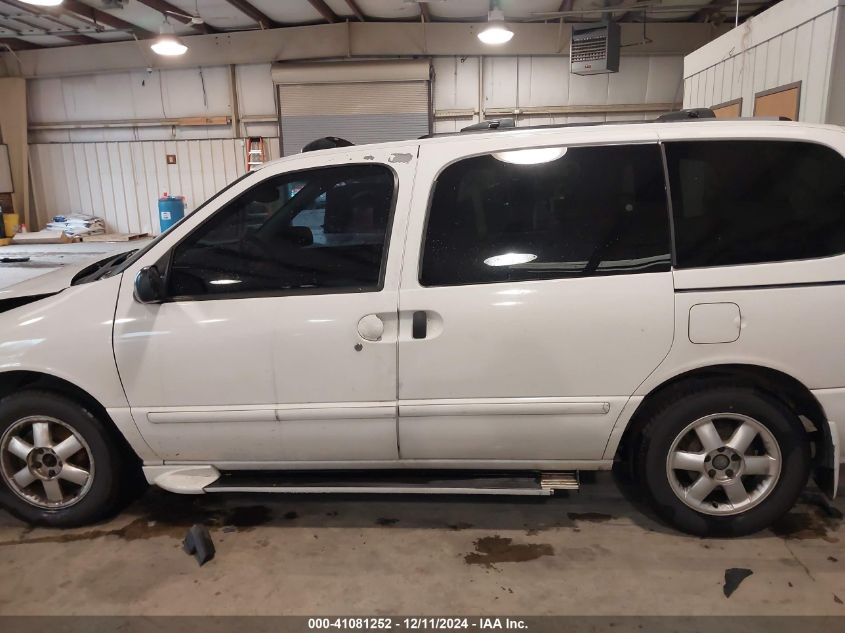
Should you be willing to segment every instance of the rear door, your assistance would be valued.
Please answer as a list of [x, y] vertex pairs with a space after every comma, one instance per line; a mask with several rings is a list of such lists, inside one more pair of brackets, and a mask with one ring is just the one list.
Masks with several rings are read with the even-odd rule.
[[673, 336], [673, 293], [669, 220], [661, 151], [652, 131], [634, 131], [590, 130], [549, 132], [547, 137], [522, 139], [516, 151], [501, 151], [503, 140], [489, 136], [422, 145], [400, 293], [399, 390], [399, 444], [402, 458], [452, 460], [600, 460], [613, 425], [624, 403], [669, 351]]

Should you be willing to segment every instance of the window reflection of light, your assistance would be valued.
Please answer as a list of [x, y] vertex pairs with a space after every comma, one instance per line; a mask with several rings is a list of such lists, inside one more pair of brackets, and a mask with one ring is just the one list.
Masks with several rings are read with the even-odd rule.
[[22, 322], [18, 325], [23, 326], [31, 325], [40, 321], [45, 317], [41, 316], [37, 316], [39, 317], [32, 318]]
[[310, 323], [328, 323], [333, 322], [333, 319], [308, 319], [309, 324]]
[[507, 266], [527, 263], [537, 259], [537, 255], [526, 253], [504, 253], [504, 254], [493, 256], [484, 260], [484, 263], [489, 266]]
[[229, 319], [221, 318], [211, 318], [213, 319], [209, 319], [199, 320], [198, 323], [203, 324], [209, 324], [214, 323], [227, 322], [228, 320]]
[[209, 283], [213, 285], [228, 285], [237, 284], [241, 283], [241, 280], [229, 279], [218, 279], [216, 280], [211, 280]]
[[492, 304], [494, 306], [511, 306], [520, 305], [524, 302], [518, 301], [505, 301], [501, 302], [497, 302]]
[[565, 155], [567, 148], [563, 147], [553, 147], [549, 148], [537, 148], [494, 153], [493, 157], [500, 161], [513, 164], [522, 165], [529, 165], [540, 164], [550, 162], [557, 160]]

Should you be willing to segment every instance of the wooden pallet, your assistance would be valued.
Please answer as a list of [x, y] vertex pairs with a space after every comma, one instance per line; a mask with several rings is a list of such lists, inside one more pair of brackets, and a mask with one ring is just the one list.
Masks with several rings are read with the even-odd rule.
[[126, 242], [149, 237], [149, 233], [112, 233], [87, 236], [82, 237], [82, 242]]

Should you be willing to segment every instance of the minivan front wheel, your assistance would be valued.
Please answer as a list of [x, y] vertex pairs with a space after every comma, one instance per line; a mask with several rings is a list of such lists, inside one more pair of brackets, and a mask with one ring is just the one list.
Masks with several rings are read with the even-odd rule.
[[105, 425], [83, 406], [59, 394], [28, 389], [0, 400], [0, 504], [17, 517], [29, 523], [58, 527], [71, 527], [96, 521], [110, 514], [118, 507], [125, 478], [121, 465], [123, 456]]
[[748, 534], [765, 528], [793, 506], [808, 479], [810, 463], [809, 442], [798, 417], [778, 400], [753, 389], [738, 387], [714, 387], [679, 395], [654, 413], [644, 429], [636, 466], [640, 482], [644, 485], [656, 511], [661, 517], [683, 530], [698, 535], [728, 536]]

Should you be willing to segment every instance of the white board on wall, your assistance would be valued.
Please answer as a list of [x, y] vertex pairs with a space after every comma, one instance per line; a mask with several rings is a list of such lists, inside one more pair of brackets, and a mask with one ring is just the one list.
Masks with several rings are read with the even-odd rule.
[[7, 145], [0, 145], [0, 193], [12, 193], [14, 190], [12, 179], [9, 155]]

